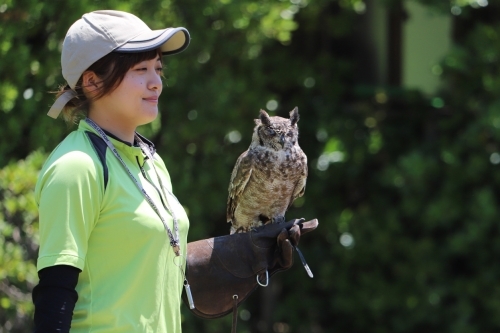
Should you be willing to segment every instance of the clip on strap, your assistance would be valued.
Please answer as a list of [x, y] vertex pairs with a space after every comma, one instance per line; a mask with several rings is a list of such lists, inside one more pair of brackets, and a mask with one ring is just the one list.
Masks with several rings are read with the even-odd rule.
[[259, 275], [256, 276], [256, 279], [259, 285], [263, 287], [267, 287], [269, 283], [269, 274], [267, 268], [266, 270], [266, 281], [265, 283], [261, 283], [259, 279]]
[[66, 90], [63, 94], [58, 97], [52, 106], [47, 114], [50, 117], [57, 119], [57, 118], [64, 107], [70, 100], [77, 96], [77, 93], [73, 90]]

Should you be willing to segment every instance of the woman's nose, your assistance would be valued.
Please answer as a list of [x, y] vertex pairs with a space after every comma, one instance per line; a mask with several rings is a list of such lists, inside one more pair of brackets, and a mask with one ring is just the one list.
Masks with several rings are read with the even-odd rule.
[[148, 88], [152, 90], [159, 90], [161, 93], [162, 88], [162, 84], [161, 75], [155, 71], [150, 75], [148, 83]]

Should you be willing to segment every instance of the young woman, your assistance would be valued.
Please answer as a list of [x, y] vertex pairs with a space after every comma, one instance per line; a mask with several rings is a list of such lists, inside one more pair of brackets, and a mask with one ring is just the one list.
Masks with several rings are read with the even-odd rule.
[[[66, 81], [48, 115], [56, 119], [61, 111], [66, 121], [78, 123], [78, 128], [67, 136], [53, 151], [41, 170], [35, 191], [36, 200], [39, 206], [40, 246], [37, 265], [40, 281], [33, 291], [35, 332], [151, 332], [166, 333], [181, 332], [180, 304], [186, 264], [188, 219], [182, 206], [172, 193], [171, 181], [165, 165], [151, 142], [136, 132], [136, 127], [153, 121], [158, 113], [158, 99], [162, 91], [162, 56], [182, 52], [191, 40], [185, 28], [170, 28], [153, 31], [137, 17], [129, 13], [108, 10], [87, 13], [69, 28], [63, 44], [61, 62], [63, 76]], [[272, 263], [266, 269], [284, 269], [291, 266], [291, 240], [295, 246], [301, 231], [295, 225], [293, 235], [283, 235], [270, 256]], [[189, 255], [196, 258], [197, 252], [194, 248]]]

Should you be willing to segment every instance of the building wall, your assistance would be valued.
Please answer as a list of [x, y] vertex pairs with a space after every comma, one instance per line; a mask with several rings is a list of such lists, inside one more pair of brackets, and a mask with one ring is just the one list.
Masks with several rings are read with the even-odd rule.
[[427, 94], [432, 94], [439, 88], [439, 63], [450, 49], [452, 44], [451, 36], [452, 22], [451, 13], [449, 14], [430, 12], [429, 9], [413, 1], [409, 1], [405, 3], [405, 9], [408, 15], [408, 19], [403, 24], [403, 36], [402, 55], [403, 59], [402, 78], [402, 84], [407, 88], [414, 89], [418, 89]]

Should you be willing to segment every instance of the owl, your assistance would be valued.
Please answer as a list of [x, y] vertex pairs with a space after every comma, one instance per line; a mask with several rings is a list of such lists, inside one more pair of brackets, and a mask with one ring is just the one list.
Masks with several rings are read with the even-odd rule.
[[297, 123], [299, 119], [298, 107], [295, 107], [290, 113], [289, 119], [276, 116], [271, 117], [261, 109], [259, 119], [255, 119], [255, 126], [250, 147], [239, 156], [233, 169], [228, 190], [229, 194], [227, 204], [227, 222], [231, 222], [230, 234], [249, 231], [254, 228], [267, 223], [280, 223], [285, 221], [285, 213], [295, 199], [304, 194], [308, 172], [306, 156], [298, 144], [298, 128]]

